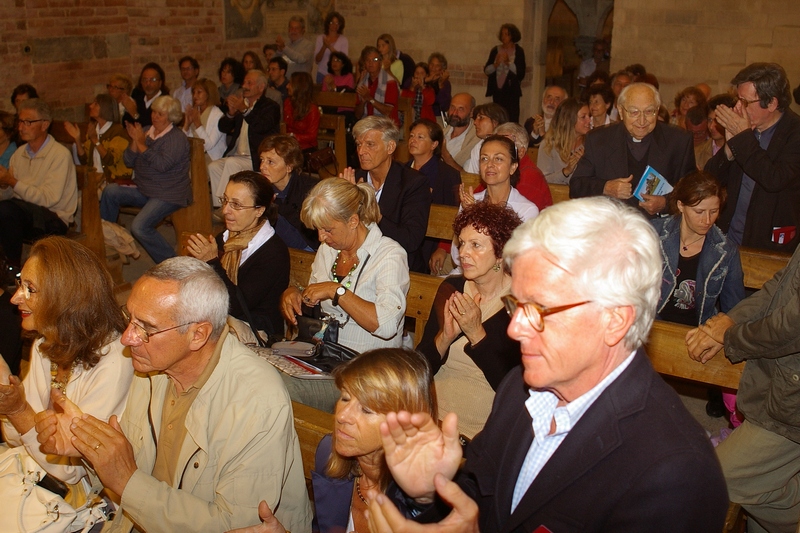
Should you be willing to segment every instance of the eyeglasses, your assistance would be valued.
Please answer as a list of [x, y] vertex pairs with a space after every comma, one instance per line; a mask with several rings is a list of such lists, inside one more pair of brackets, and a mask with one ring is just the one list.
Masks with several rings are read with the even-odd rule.
[[149, 343], [150, 338], [161, 333], [169, 331], [191, 324], [196, 323], [195, 321], [189, 322], [171, 327], [151, 332], [147, 331], [142, 325], [132, 321], [131, 315], [126, 306], [122, 306], [121, 309], [126, 321], [130, 324], [134, 326], [134, 330], [138, 338], [144, 343]]
[[640, 115], [644, 114], [645, 118], [652, 118], [656, 116], [658, 112], [658, 108], [649, 108], [643, 111], [638, 109], [628, 109], [627, 107], [623, 107], [626, 113], [630, 118], [637, 119]]
[[29, 128], [32, 124], [45, 121], [45, 119], [37, 119], [35, 120], [19, 120], [19, 123], [24, 125]]
[[742, 103], [742, 108], [747, 109], [748, 105], [753, 103], [760, 102], [760, 99], [748, 100], [746, 98], [740, 97], [739, 96], [738, 101]]
[[381, 59], [380, 57], [377, 57], [373, 58], [369, 58], [365, 61], [370, 62], [377, 62], [381, 61]]
[[110, 84], [107, 84], [106, 86], [107, 90], [109, 90], [113, 89], [121, 91], [125, 91], [125, 88], [118, 86]]
[[245, 209], [253, 209], [263, 207], [258, 205], [246, 206], [236, 201], [229, 201], [225, 196], [220, 196], [216, 198], [218, 199], [222, 207], [229, 205], [232, 209], [237, 211]]
[[31, 295], [37, 293], [38, 291], [30, 286], [30, 284], [26, 283], [21, 280], [21, 273], [17, 273], [15, 278], [15, 282], [17, 289], [22, 291], [22, 294], [25, 300], [30, 300]]
[[515, 313], [518, 308], [522, 309], [525, 316], [530, 324], [537, 332], [544, 332], [544, 317], [592, 302], [591, 300], [555, 307], [548, 307], [542, 306], [534, 302], [519, 302], [513, 295], [506, 295], [501, 297], [503, 303], [509, 316], [513, 318]]
[[151, 77], [153, 78], [142, 78], [141, 82], [145, 82], [145, 81], [153, 83], [159, 82], [161, 81], [160, 79], [156, 77]]

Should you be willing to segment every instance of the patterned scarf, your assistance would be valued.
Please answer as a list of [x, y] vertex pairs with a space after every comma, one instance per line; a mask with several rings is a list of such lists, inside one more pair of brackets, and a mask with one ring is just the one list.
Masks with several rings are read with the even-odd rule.
[[232, 283], [238, 284], [238, 272], [242, 250], [247, 248], [252, 238], [258, 233], [265, 221], [263, 219], [256, 227], [238, 232], [230, 232], [229, 237], [223, 247], [224, 252], [221, 259], [221, 263]]
[[[385, 70], [381, 69], [378, 75], [378, 85], [373, 98], [379, 102], [384, 103], [386, 96], [386, 91], [389, 80], [389, 75]], [[370, 76], [366, 74], [359, 85], [369, 87]], [[373, 114], [383, 116], [383, 115], [378, 109], [373, 106]]]

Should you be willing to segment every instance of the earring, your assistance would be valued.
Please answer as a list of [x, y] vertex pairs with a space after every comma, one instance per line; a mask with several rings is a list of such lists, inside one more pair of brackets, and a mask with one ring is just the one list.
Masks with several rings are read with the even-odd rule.
[[492, 268], [494, 272], [499, 272], [501, 268], [501, 267], [499, 263], [495, 263]]

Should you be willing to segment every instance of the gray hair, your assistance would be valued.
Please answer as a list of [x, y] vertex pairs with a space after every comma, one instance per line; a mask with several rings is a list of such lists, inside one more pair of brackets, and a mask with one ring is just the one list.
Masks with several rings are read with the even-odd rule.
[[355, 139], [359, 138], [367, 132], [371, 130], [376, 130], [382, 133], [382, 140], [386, 143], [393, 141], [397, 144], [401, 137], [401, 132], [394, 122], [390, 118], [383, 116], [372, 115], [359, 120], [354, 126], [352, 132]]
[[507, 122], [500, 125], [494, 130], [494, 134], [510, 137], [514, 142], [517, 149], [518, 159], [524, 157], [529, 147], [529, 135], [523, 126], [512, 122]]
[[295, 16], [290, 17], [289, 22], [298, 22], [300, 23], [303, 30], [307, 29], [306, 28], [306, 25], [305, 20], [303, 17], [298, 15], [293, 15]]
[[268, 86], [268, 78], [266, 74], [262, 70], [256, 69], [250, 69], [244, 77], [251, 76], [256, 76], [259, 85], [261, 85], [265, 90]]
[[652, 92], [656, 109], [660, 108], [661, 104], [661, 99], [659, 91], [652, 84], [640, 82], [632, 83], [623, 88], [617, 99], [617, 107], [627, 107], [628, 93], [638, 88], [646, 88]]
[[151, 109], [163, 113], [167, 114], [168, 118], [172, 124], [179, 124], [183, 118], [184, 114], [182, 110], [180, 101], [168, 95], [163, 95], [156, 98], [151, 105]]
[[188, 325], [178, 329], [182, 332], [186, 332], [189, 323], [209, 321], [213, 327], [211, 337], [214, 341], [220, 337], [227, 320], [229, 305], [229, 294], [224, 283], [211, 266], [195, 258], [184, 256], [167, 259], [151, 268], [143, 275], [157, 280], [177, 282], [179, 286], [178, 301], [175, 307], [175, 314], [174, 318], [177, 323]]
[[607, 308], [631, 305], [635, 310], [635, 320], [622, 341], [628, 349], [636, 349], [645, 342], [653, 322], [660, 293], [662, 265], [657, 234], [649, 222], [636, 210], [618, 201], [605, 197], [590, 197], [558, 203], [542, 211], [539, 216], [524, 223], [516, 229], [504, 249], [504, 261], [513, 270], [513, 260], [534, 248], [556, 256], [560, 265], [575, 276], [577, 289], [583, 297]]
[[50, 107], [42, 98], [31, 98], [23, 101], [20, 105], [19, 110], [20, 112], [25, 109], [30, 109], [36, 111], [39, 119], [52, 122], [52, 112]]

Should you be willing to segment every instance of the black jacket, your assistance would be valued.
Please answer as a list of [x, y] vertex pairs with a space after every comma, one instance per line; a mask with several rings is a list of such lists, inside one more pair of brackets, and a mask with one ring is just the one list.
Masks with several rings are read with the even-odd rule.
[[263, 139], [270, 135], [278, 134], [280, 130], [281, 108], [276, 102], [262, 95], [256, 102], [248, 116], [238, 113], [231, 117], [226, 114], [219, 119], [218, 127], [220, 131], [229, 135], [228, 147], [224, 155], [228, 156], [235, 150], [244, 120], [248, 125], [248, 138], [253, 166], [253, 170], [258, 171], [260, 167], [260, 155], [258, 151], [259, 146]]

